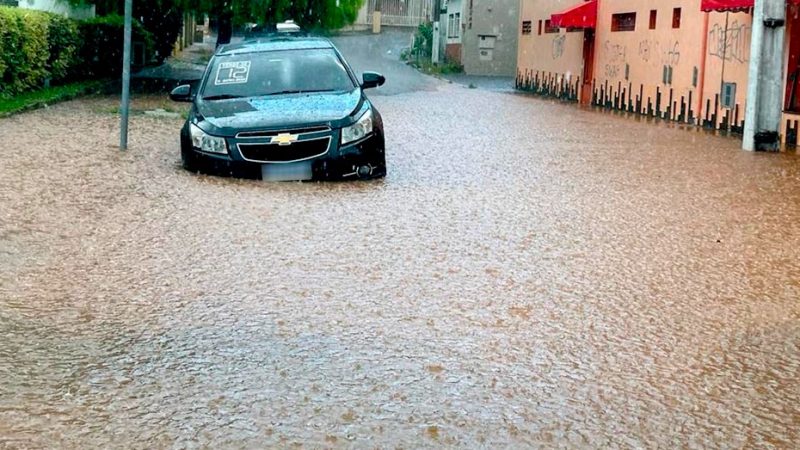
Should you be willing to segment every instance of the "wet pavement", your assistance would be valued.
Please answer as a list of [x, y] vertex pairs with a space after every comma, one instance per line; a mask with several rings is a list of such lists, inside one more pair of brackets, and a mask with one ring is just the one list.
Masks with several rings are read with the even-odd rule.
[[[739, 151], [737, 140], [585, 110], [552, 101], [449, 84], [418, 75], [422, 91], [387, 88], [372, 96], [385, 120], [389, 173], [385, 181], [344, 183], [269, 183], [194, 175], [179, 168], [178, 133], [182, 119], [134, 114], [129, 152], [117, 152], [115, 98], [89, 98], [0, 120], [0, 448], [189, 448], [342, 447], [781, 448], [797, 448], [800, 433], [800, 161], [795, 154], [755, 154]], [[164, 98], [138, 97], [136, 110], [161, 107]]]

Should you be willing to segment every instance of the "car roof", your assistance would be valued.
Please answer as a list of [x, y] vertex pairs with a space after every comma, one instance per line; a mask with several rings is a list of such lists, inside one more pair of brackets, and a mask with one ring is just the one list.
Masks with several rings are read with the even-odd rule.
[[222, 46], [216, 53], [216, 55], [230, 55], [287, 50], [328, 49], [334, 47], [330, 40], [318, 37], [306, 37], [286, 36], [282, 36], [262, 37]]

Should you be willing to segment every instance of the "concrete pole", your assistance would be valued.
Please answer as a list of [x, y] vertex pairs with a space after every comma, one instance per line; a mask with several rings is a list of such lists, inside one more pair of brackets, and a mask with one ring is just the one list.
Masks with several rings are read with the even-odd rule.
[[121, 112], [120, 137], [120, 150], [126, 150], [128, 141], [128, 127], [130, 94], [130, 77], [131, 55], [131, 39], [132, 17], [132, 0], [125, 0], [124, 10], [125, 14], [124, 19], [124, 36], [123, 59], [122, 84]]
[[779, 133], [783, 99], [783, 87], [785, 24], [786, 5], [785, 0], [755, 0], [748, 79], [743, 149], [750, 151], [778, 151], [780, 147]]
[[432, 51], [431, 60], [434, 65], [438, 65], [440, 62], [439, 48], [440, 44], [440, 23], [437, 19], [437, 21], [433, 22], [432, 43]]

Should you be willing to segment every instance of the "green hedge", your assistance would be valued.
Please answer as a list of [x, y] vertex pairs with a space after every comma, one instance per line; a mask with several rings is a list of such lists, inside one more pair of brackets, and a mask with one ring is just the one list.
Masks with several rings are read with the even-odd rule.
[[[118, 15], [109, 15], [79, 22], [79, 33], [84, 44], [80, 47], [79, 58], [82, 64], [77, 73], [84, 78], [96, 78], [116, 76], [120, 75], [122, 70], [124, 18]], [[153, 36], [143, 28], [139, 22], [134, 20], [132, 30], [132, 41], [134, 42], [132, 58], [134, 62], [142, 60], [140, 52], [144, 51], [145, 61], [153, 54]]]
[[[123, 20], [120, 16], [108, 16], [79, 22], [54, 14], [10, 7], [0, 7], [0, 96], [8, 97], [43, 87], [47, 82], [58, 84], [81, 79], [116, 76], [121, 72], [122, 56]], [[134, 49], [149, 57], [153, 52], [153, 38], [134, 20], [133, 41], [139, 43]], [[138, 61], [141, 55], [134, 55]]]
[[47, 37], [48, 33], [48, 14], [14, 8], [2, 7], [0, 11], [0, 94], [17, 93], [39, 87], [48, 74], [47, 67], [49, 52]]
[[49, 55], [47, 66], [50, 78], [57, 81], [66, 80], [71, 73], [78, 62], [78, 54], [81, 44], [81, 40], [78, 31], [78, 25], [76, 21], [60, 16], [54, 15], [50, 15], [50, 20], [48, 32]]

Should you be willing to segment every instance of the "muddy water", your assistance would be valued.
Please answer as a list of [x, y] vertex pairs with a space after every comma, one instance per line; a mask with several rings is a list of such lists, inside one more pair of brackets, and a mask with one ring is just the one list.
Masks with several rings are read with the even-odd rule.
[[192, 175], [178, 168], [177, 135], [181, 120], [133, 116], [130, 152], [115, 152], [117, 119], [110, 99], [80, 100], [0, 121], [0, 448], [259, 448], [300, 444], [307, 447], [526, 447], [798, 448], [800, 426], [800, 160], [795, 156], [740, 153], [734, 140], [594, 113], [540, 100], [449, 85], [432, 92], [375, 97], [387, 125], [390, 174], [384, 181], [335, 184], [265, 183]]

